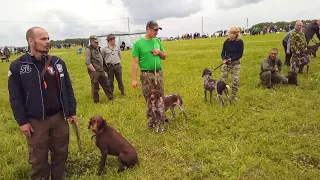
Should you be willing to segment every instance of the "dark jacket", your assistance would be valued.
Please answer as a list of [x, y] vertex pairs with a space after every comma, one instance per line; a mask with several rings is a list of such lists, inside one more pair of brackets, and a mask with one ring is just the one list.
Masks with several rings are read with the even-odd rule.
[[101, 53], [100, 47], [96, 48], [91, 45], [89, 47], [85, 49], [85, 63], [88, 67], [88, 65], [92, 64], [96, 71], [104, 71], [104, 60]]
[[314, 22], [309, 24], [308, 23], [307, 29], [305, 33], [305, 37], [311, 38], [312, 39], [315, 33], [320, 41], [320, 37], [319, 26], [317, 23], [318, 22]]
[[233, 41], [232, 42], [229, 38], [224, 42], [222, 50], [221, 55], [222, 60], [227, 59], [228, 59], [229, 56], [231, 59], [231, 61], [235, 61], [238, 60], [239, 62], [241, 57], [242, 59], [244, 48], [244, 44], [242, 40], [241, 39]]
[[[40, 76], [42, 69], [37, 69], [31, 58], [29, 54], [25, 54], [11, 63], [10, 68], [8, 74], [8, 80], [9, 98], [12, 110], [15, 118], [17, 122], [20, 126], [25, 124], [29, 122], [30, 117], [37, 118], [44, 120], [46, 116], [44, 108], [42, 90]], [[63, 113], [65, 119], [76, 114], [76, 101], [73, 90], [70, 78], [64, 61], [55, 56], [52, 56], [50, 64], [54, 67], [55, 70], [59, 72], [59, 77], [57, 77], [57, 81], [61, 84], [59, 85], [60, 91], [60, 101], [62, 105]]]

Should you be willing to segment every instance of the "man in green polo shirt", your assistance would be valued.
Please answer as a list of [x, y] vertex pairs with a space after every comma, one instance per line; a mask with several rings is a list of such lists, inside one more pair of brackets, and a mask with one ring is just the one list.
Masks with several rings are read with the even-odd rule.
[[145, 36], [137, 40], [134, 44], [132, 50], [133, 61], [132, 70], [132, 84], [134, 88], [138, 88], [138, 84], [137, 75], [138, 68], [140, 68], [141, 73], [140, 78], [142, 85], [142, 92], [146, 101], [147, 105], [147, 117], [149, 124], [149, 128], [153, 128], [155, 124], [155, 120], [152, 117], [152, 110], [151, 103], [149, 99], [149, 92], [153, 89], [161, 90], [162, 95], [164, 91], [163, 84], [163, 74], [161, 69], [162, 67], [162, 60], [166, 60], [166, 55], [164, 49], [160, 40], [156, 37], [160, 28], [161, 31], [162, 29], [156, 21], [149, 21], [146, 26], [146, 32]]

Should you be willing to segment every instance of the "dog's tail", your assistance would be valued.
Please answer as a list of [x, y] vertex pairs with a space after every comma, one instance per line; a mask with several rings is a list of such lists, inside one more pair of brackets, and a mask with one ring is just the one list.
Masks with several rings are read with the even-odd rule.
[[226, 88], [230, 90], [231, 89], [229, 85], [226, 84], [226, 86], [225, 84]]

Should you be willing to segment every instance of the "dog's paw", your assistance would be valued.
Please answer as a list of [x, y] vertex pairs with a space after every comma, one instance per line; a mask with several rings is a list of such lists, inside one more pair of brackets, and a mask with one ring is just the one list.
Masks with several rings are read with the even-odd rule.
[[119, 167], [117, 172], [120, 173], [121, 173], [126, 169], [123, 167]]

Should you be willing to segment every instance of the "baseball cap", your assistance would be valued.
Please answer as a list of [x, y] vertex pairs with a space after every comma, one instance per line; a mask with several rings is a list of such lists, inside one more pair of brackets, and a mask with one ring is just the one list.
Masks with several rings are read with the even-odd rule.
[[153, 20], [151, 21], [149, 21], [146, 26], [147, 27], [154, 29], [158, 29], [162, 30], [161, 26], [160, 28], [157, 22]]
[[95, 35], [91, 35], [89, 38], [89, 40], [94, 40], [95, 42], [99, 42], [99, 40], [97, 36]]
[[107, 36], [107, 40], [111, 40], [115, 39], [115, 36], [112, 34], [110, 34]]

